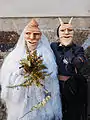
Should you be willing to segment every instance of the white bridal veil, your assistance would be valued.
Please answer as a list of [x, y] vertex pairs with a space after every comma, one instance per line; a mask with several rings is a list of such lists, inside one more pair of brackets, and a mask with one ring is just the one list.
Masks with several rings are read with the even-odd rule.
[[[2, 90], [1, 93], [1, 98], [6, 102], [8, 117], [7, 119], [10, 120], [19, 120], [24, 114], [28, 112], [33, 105], [35, 105], [44, 98], [44, 93], [42, 88], [39, 88], [34, 85], [29, 88], [29, 90], [26, 88], [7, 88], [8, 85], [16, 85], [23, 82], [21, 81], [24, 81], [24, 77], [21, 75], [22, 69], [19, 69], [20, 65], [19, 63], [21, 59], [26, 57], [26, 50], [24, 37], [24, 33], [25, 29], [24, 29], [20, 37], [14, 50], [10, 53], [9, 54], [4, 61], [4, 62], [1, 68], [0, 77], [0, 82]], [[46, 78], [44, 82], [46, 89], [48, 89], [49, 92], [51, 92], [51, 98], [45, 106], [37, 110], [35, 110], [31, 113], [27, 114], [26, 116], [21, 119], [26, 120], [36, 120], [34, 119], [41, 120], [62, 120], [61, 100], [60, 98], [59, 87], [57, 76], [57, 67], [55, 62], [53, 53], [50, 47], [48, 40], [44, 34], [42, 34], [42, 36], [37, 47], [37, 53], [38, 55], [42, 55], [43, 61], [43, 63], [47, 66], [48, 70], [48, 73], [52, 72], [51, 76]], [[29, 95], [29, 99], [28, 97]]]

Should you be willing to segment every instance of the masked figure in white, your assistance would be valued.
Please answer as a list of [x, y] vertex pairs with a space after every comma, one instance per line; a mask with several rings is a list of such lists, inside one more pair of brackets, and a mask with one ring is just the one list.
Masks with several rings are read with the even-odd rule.
[[[27, 120], [36, 120], [34, 119], [41, 120], [62, 120], [61, 102], [60, 98], [59, 85], [57, 77], [57, 67], [54, 58], [53, 53], [51, 49], [48, 41], [46, 37], [41, 32], [38, 26], [38, 23], [33, 19], [25, 28], [20, 37], [15, 48], [5, 59], [1, 69], [0, 78], [0, 82], [2, 90], [1, 91], [1, 97], [6, 103], [7, 111], [8, 117], [7, 115], [7, 120], [20, 120], [18, 119]], [[38, 57], [39, 56], [42, 56], [43, 62], [48, 69], [47, 70], [48, 73], [52, 73], [48, 76], [46, 76], [43, 82], [45, 88], [45, 90], [46, 88], [51, 95], [50, 101], [49, 99], [48, 101], [44, 106], [37, 109], [32, 110], [32, 112], [29, 112], [32, 107], [42, 101], [45, 97], [44, 88], [42, 87], [38, 87], [34, 84], [31, 86], [27, 88], [23, 87], [8, 88], [8, 86], [16, 85], [20, 84], [24, 81], [23, 70], [24, 69], [20, 69], [20, 60], [27, 57], [27, 48], [29, 52], [29, 54], [32, 54], [36, 49]]]

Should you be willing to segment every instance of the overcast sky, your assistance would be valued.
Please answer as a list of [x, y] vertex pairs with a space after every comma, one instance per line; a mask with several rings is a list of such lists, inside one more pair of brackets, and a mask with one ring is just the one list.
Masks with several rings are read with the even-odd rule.
[[90, 16], [90, 0], [0, 0], [0, 17], [40, 17], [57, 16]]

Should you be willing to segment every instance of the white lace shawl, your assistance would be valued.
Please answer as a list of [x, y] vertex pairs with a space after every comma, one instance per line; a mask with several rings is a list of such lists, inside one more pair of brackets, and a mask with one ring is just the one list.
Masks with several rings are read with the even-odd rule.
[[[2, 90], [1, 93], [1, 97], [4, 101], [5, 100], [8, 112], [8, 116], [7, 120], [17, 120], [30, 110], [31, 107], [35, 105], [39, 102], [42, 101], [45, 96], [42, 88], [39, 88], [34, 85], [29, 88], [29, 89], [21, 87], [17, 88], [7, 88], [8, 85], [16, 85], [23, 82], [24, 80], [23, 76], [21, 75], [21, 71], [19, 68], [20, 65], [19, 62], [21, 59], [26, 57], [26, 53], [24, 35], [24, 31], [23, 31], [14, 50], [6, 57], [2, 66], [0, 74], [0, 82]], [[48, 70], [48, 73], [53, 72], [50, 77], [46, 77], [44, 84], [46, 88], [50, 93], [51, 91], [51, 98], [45, 106], [28, 114], [24, 117], [23, 116], [22, 120], [36, 120], [34, 119], [41, 120], [62, 120], [62, 111], [60, 95], [59, 89], [59, 85], [57, 77], [57, 67], [54, 58], [53, 53], [50, 47], [49, 43], [47, 39], [43, 34], [37, 48], [37, 53], [38, 55], [42, 55], [43, 59], [43, 63], [47, 66]]]

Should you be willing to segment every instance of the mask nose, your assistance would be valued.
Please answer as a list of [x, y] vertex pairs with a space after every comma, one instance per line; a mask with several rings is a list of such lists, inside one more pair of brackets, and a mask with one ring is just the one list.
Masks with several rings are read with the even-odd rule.
[[68, 33], [69, 35], [69, 32], [67, 28], [65, 31], [66, 36]]
[[31, 39], [34, 39], [34, 35], [33, 32], [30, 36]]

